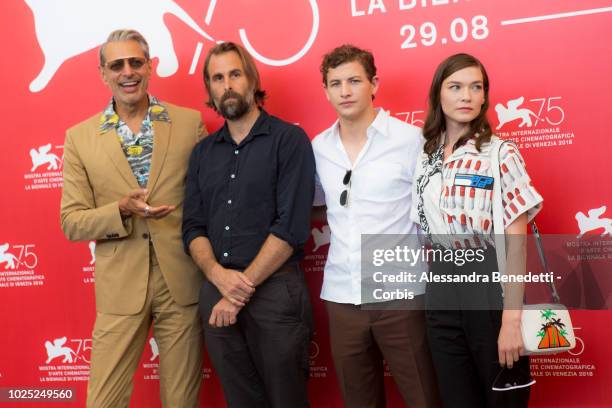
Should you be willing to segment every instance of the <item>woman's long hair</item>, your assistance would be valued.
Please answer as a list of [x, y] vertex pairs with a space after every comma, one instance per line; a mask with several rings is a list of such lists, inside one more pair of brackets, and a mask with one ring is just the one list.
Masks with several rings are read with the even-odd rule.
[[455, 54], [443, 61], [436, 69], [429, 93], [429, 104], [427, 117], [423, 129], [423, 134], [426, 141], [424, 147], [424, 151], [431, 156], [437, 149], [440, 136], [446, 129], [446, 122], [444, 113], [440, 101], [441, 89], [443, 81], [454, 73], [462, 69], [470, 67], [478, 67], [483, 75], [484, 98], [484, 103], [478, 116], [470, 122], [469, 128], [457, 141], [453, 150], [463, 145], [473, 136], [477, 136], [476, 143], [476, 147], [479, 151], [482, 144], [490, 141], [492, 133], [492, 131], [486, 115], [489, 105], [489, 81], [487, 73], [481, 62], [476, 58], [468, 54]]

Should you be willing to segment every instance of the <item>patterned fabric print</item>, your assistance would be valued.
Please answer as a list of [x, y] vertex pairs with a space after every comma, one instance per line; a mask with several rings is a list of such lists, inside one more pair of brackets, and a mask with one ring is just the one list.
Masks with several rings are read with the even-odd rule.
[[[465, 235], [473, 238], [454, 242], [457, 248], [482, 245], [481, 238], [486, 242], [493, 243], [492, 202], [494, 190], [461, 185], [457, 185], [456, 176], [460, 174], [493, 177], [493, 172], [491, 168], [491, 144], [486, 144], [481, 147], [481, 152], [476, 151], [474, 139], [470, 141], [455, 151], [443, 165], [442, 184], [442, 196], [440, 202], [440, 206], [448, 226], [448, 233], [455, 235]], [[501, 187], [504, 211], [504, 225], [509, 226], [522, 212], [527, 212], [530, 221], [541, 208], [542, 198], [533, 187], [530, 179], [526, 172], [523, 160], [515, 145], [510, 143], [504, 143], [500, 149]]]
[[432, 176], [440, 172], [442, 168], [443, 158], [443, 146], [440, 146], [431, 157], [426, 157], [421, 164], [425, 170], [423, 174], [418, 177], [416, 181], [417, 189], [417, 200], [418, 198], [417, 209], [421, 228], [428, 236], [431, 239], [432, 232], [430, 231], [429, 224], [425, 215], [424, 208], [424, 192]]
[[457, 235], [478, 235], [489, 236], [492, 231], [492, 190], [472, 187], [455, 185], [455, 177], [459, 174], [492, 177], [490, 153], [489, 144], [482, 146], [481, 152], [476, 151], [474, 141], [469, 141], [465, 145], [457, 149], [449, 158], [443, 169], [443, 181], [441, 207], [446, 219], [450, 234]]
[[504, 226], [507, 227], [522, 213], [527, 212], [528, 220], [532, 220], [542, 207], [543, 199], [533, 186], [530, 178], [526, 171], [525, 164], [522, 157], [519, 152], [517, 146], [513, 143], [504, 143], [500, 151], [500, 171], [502, 184], [501, 188], [502, 192], [502, 200], [504, 211]]
[[138, 183], [142, 187], [146, 187], [150, 171], [154, 135], [153, 124], [154, 121], [170, 121], [167, 110], [155, 97], [151, 96], [148, 111], [141, 125], [139, 133], [134, 134], [124, 121], [120, 120], [114, 109], [112, 99], [100, 119], [100, 129], [102, 134], [115, 127], [120, 142], [129, 164]]

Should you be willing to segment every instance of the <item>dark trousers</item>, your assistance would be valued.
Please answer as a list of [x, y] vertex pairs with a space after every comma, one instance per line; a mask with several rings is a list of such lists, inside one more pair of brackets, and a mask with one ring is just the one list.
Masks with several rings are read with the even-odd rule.
[[[451, 311], [431, 310], [427, 312], [428, 335], [441, 396], [445, 407], [450, 408], [519, 408], [528, 406], [530, 387], [501, 392], [492, 390], [493, 383], [501, 368], [498, 358], [497, 339], [501, 325], [501, 310], [469, 310], [465, 311], [457, 310]], [[529, 361], [527, 357], [522, 357], [514, 365], [514, 370], [521, 369], [529, 373]]]
[[211, 327], [208, 322], [213, 307], [222, 298], [216, 287], [208, 281], [204, 283], [200, 292], [200, 311], [204, 328], [205, 341], [210, 358], [220, 379], [228, 408], [295, 408], [308, 407], [307, 382], [309, 375], [309, 347], [312, 334], [312, 313], [308, 291], [301, 270], [296, 263], [283, 268], [257, 287], [248, 304], [239, 312], [236, 325], [220, 328]]
[[[529, 387], [503, 392], [492, 390], [493, 383], [501, 368], [498, 355], [497, 340], [500, 333], [503, 304], [500, 284], [492, 282], [488, 284], [446, 283], [427, 284], [426, 300], [427, 308], [427, 332], [441, 395], [445, 408], [516, 408], [527, 407], [530, 391]], [[494, 250], [488, 249], [484, 262], [468, 264], [458, 267], [451, 263], [433, 263], [430, 268], [435, 275], [456, 274], [468, 274], [475, 270], [480, 274], [487, 274], [498, 269]], [[529, 372], [529, 361], [527, 357], [522, 357], [514, 365], [514, 369]]]
[[407, 406], [418, 408], [440, 407], [440, 402], [426, 334], [425, 315], [422, 309], [422, 297], [418, 297], [421, 304], [416, 310], [366, 310], [357, 305], [337, 303], [326, 301], [329, 320], [332, 355], [345, 406], [351, 408], [386, 408], [383, 359], [387, 361], [395, 382]]

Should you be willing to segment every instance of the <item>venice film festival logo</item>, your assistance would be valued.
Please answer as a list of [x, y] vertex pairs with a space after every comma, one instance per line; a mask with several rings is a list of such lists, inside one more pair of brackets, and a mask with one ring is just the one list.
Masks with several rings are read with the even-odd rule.
[[25, 186], [25, 190], [31, 190], [52, 189], [61, 188], [63, 183], [62, 171], [63, 163], [63, 146], [59, 145], [53, 147], [51, 143], [37, 146], [30, 149], [29, 153], [31, 161], [31, 166], [28, 173], [24, 174]]
[[310, 378], [315, 379], [323, 379], [327, 378], [328, 372], [328, 368], [327, 364], [323, 361], [319, 361], [320, 352], [320, 348], [319, 344], [316, 339], [317, 335], [315, 331], [314, 335], [315, 339], [311, 340], [309, 348], [309, 374]]
[[555, 126], [561, 124], [565, 117], [565, 112], [558, 104], [562, 97], [532, 98], [528, 102], [536, 103], [535, 110], [530, 109], [527, 107], [522, 107], [525, 101], [525, 97], [521, 96], [515, 99], [508, 100], [506, 104], [498, 103], [495, 105], [495, 109], [499, 123], [495, 129], [498, 130], [509, 124], [515, 124], [520, 128], [524, 127], [529, 128], [537, 126], [541, 122]]
[[67, 337], [63, 337], [52, 340], [53, 342], [49, 341], [45, 341], [45, 347], [47, 355], [47, 359], [44, 364], [50, 364], [52, 361], [61, 357], [61, 363], [71, 363], [75, 362], [79, 359], [79, 355], [71, 348], [65, 345], [67, 341]]
[[[608, 272], [610, 263], [612, 259], [612, 218], [605, 216], [607, 206], [603, 205], [596, 208], [576, 212], [575, 217], [579, 233], [566, 242], [566, 253], [568, 261], [572, 262], [576, 261], [581, 263], [580, 274], [575, 276], [582, 276], [582, 281], [586, 282], [585, 277], [589, 277], [601, 268], [601, 272]], [[583, 288], [590, 287], [589, 291], [584, 294], [585, 301], [591, 302], [587, 309], [596, 309], [602, 307], [601, 305], [612, 299], [612, 295], [597, 284], [593, 287], [583, 284]]]
[[585, 214], [580, 211], [576, 213], [575, 218], [577, 222], [579, 230], [579, 234], [576, 238], [582, 238], [585, 234], [599, 230], [601, 232], [600, 237], [608, 236], [608, 237], [612, 236], [612, 218], [605, 218], [601, 216], [606, 212], [607, 207], [605, 205], [598, 208], [591, 209]]
[[51, 150], [51, 143], [50, 143], [30, 150], [32, 165], [30, 172], [35, 172], [41, 167], [46, 167], [46, 170], [60, 170], [63, 160], [55, 154], [50, 152]]
[[330, 243], [330, 239], [331, 235], [330, 227], [327, 225], [325, 225], [320, 228], [314, 228], [311, 230], [314, 246], [312, 250], [313, 253], [318, 251], [318, 249]]
[[84, 273], [83, 278], [83, 283], [89, 284], [93, 284], [95, 281], [95, 265], [96, 259], [95, 255], [96, 241], [88, 241], [88, 247], [89, 259], [86, 264], [82, 266], [82, 272]]
[[69, 340], [67, 336], [63, 336], [44, 341], [44, 348], [46, 352], [46, 359], [43, 365], [39, 366], [40, 378], [41, 382], [87, 381], [89, 377], [89, 368], [92, 346], [92, 339], [78, 338], [72, 338]]
[[0, 288], [26, 287], [33, 286], [43, 286], [45, 278], [43, 274], [37, 274], [35, 269], [38, 265], [38, 257], [36, 253], [36, 244], [11, 244], [7, 242], [0, 244]]
[[[44, 55], [44, 65], [29, 86], [30, 92], [39, 92], [45, 88], [64, 62], [73, 57], [84, 53], [101, 45], [112, 30], [129, 27], [141, 32], [150, 43], [150, 57], [159, 59], [156, 73], [161, 77], [167, 77], [176, 73], [180, 65], [173, 47], [173, 37], [164, 22], [164, 15], [170, 14], [178, 19], [205, 40], [212, 43], [222, 42], [205, 32], [187, 12], [172, 0], [132, 0], [127, 2], [119, 0], [109, 0], [94, 7], [90, 4], [75, 0], [59, 0], [50, 2], [42, 0], [24, 0], [33, 13], [36, 30], [36, 37]], [[244, 28], [238, 28], [240, 40], [251, 55], [262, 63], [273, 66], [283, 66], [292, 64], [304, 56], [312, 46], [317, 35], [319, 26], [319, 12], [316, 0], [307, 0], [312, 12], [312, 23], [309, 36], [301, 49], [285, 59], [271, 59], [259, 53], [251, 43]], [[197, 45], [189, 74], [193, 74], [202, 50], [202, 43]], [[217, 1], [210, 0], [205, 19], [206, 25], [210, 24]]]
[[143, 379], [147, 380], [159, 380], [159, 348], [157, 343], [154, 337], [150, 337], [148, 342], [149, 348], [148, 359], [146, 356], [142, 366], [144, 373]]
[[497, 115], [498, 123], [495, 130], [499, 136], [513, 141], [521, 148], [536, 148], [573, 145], [574, 132], [561, 128], [566, 116], [561, 96], [537, 97], [526, 100], [523, 95], [503, 103], [497, 103], [494, 108]]
[[331, 233], [329, 225], [324, 225], [319, 228], [312, 228], [311, 233], [313, 245], [311, 250], [306, 255], [304, 259], [305, 261], [305, 268], [310, 272], [322, 272], [326, 261], [326, 250], [321, 248], [325, 248], [330, 244]]
[[10, 244], [6, 243], [0, 246], [0, 265], [5, 264], [4, 270], [11, 269], [15, 269], [20, 263], [19, 259], [12, 253], [8, 252], [9, 245]]
[[[142, 366], [143, 372], [143, 380], [159, 380], [159, 347], [157, 342], [153, 336], [151, 336], [148, 341], [148, 352], [145, 352], [144, 354]], [[209, 367], [202, 367], [202, 374], [204, 380], [210, 379], [212, 375], [212, 369]]]

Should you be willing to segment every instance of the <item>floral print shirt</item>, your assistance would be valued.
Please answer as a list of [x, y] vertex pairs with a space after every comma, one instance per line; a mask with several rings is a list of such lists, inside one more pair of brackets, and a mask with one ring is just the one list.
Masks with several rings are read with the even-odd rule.
[[167, 108], [158, 101], [154, 96], [149, 96], [149, 108], [138, 133], [134, 134], [124, 121], [122, 121], [114, 109], [114, 104], [112, 98], [109, 104], [100, 117], [100, 129], [101, 133], [105, 133], [111, 129], [115, 129], [123, 151], [126, 157], [134, 175], [139, 185], [144, 188], [147, 184], [150, 172], [154, 135], [154, 130], [153, 121], [160, 121], [170, 122], [168, 114]]

